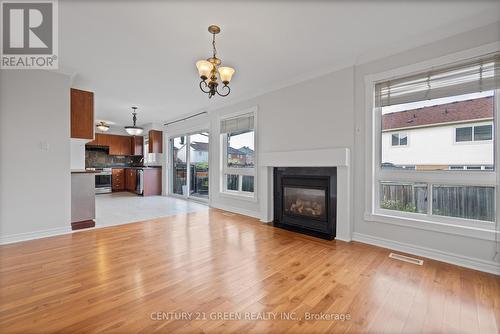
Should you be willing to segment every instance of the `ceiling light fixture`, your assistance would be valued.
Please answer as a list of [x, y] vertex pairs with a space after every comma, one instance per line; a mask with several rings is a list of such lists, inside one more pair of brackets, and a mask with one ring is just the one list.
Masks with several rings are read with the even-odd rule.
[[[199, 86], [202, 91], [208, 95], [209, 99], [216, 94], [223, 97], [227, 96], [230, 92], [230, 88], [228, 85], [235, 71], [232, 67], [219, 67], [221, 64], [221, 60], [216, 57], [217, 53], [215, 39], [216, 34], [220, 33], [221, 28], [215, 25], [208, 26], [208, 30], [213, 36], [212, 42], [213, 50], [213, 56], [205, 60], [200, 60], [195, 63], [201, 79]], [[223, 85], [223, 86], [219, 91], [218, 87], [219, 85], [217, 75], [218, 74]]]
[[136, 111], [137, 107], [133, 106], [135, 107], [132, 107], [133, 111], [132, 113], [133, 117], [132, 119], [133, 121], [133, 125], [131, 126], [125, 126], [125, 129], [128, 134], [133, 136], [140, 135], [143, 133], [143, 128], [141, 127], [136, 126], [137, 117], [136, 116], [137, 112]]
[[97, 129], [103, 132], [105, 132], [109, 130], [110, 126], [105, 123], [104, 121], [100, 121], [99, 124], [96, 125]]

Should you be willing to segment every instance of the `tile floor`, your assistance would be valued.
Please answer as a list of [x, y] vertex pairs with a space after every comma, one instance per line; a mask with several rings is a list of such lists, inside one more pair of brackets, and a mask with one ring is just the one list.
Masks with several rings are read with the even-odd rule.
[[171, 197], [159, 196], [152, 196], [144, 197], [125, 192], [119, 192], [121, 193], [103, 194], [96, 195], [96, 227], [109, 226], [135, 222], [162, 217], [175, 215], [181, 213], [186, 213], [204, 211], [208, 210], [208, 206], [204, 204]]

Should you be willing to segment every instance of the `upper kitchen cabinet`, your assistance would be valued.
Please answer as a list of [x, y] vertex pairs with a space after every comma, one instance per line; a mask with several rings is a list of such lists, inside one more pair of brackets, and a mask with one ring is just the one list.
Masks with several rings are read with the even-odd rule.
[[149, 133], [148, 149], [149, 153], [163, 153], [162, 149], [163, 139], [163, 132], [158, 130], [150, 130]]
[[87, 143], [87, 145], [98, 146], [109, 146], [109, 144], [108, 135], [97, 133], [95, 134], [95, 139], [92, 141]]
[[71, 109], [71, 138], [87, 139], [91, 140], [94, 139], [94, 93], [92, 92], [85, 91], [72, 88], [70, 91]]
[[131, 137], [127, 136], [115, 135], [107, 135], [109, 142], [107, 146], [109, 146], [109, 154], [112, 155], [121, 155], [125, 156], [127, 155], [131, 155]]
[[131, 155], [138, 156], [142, 156], [144, 152], [143, 153], [144, 140], [143, 136], [132, 136], [131, 141]]

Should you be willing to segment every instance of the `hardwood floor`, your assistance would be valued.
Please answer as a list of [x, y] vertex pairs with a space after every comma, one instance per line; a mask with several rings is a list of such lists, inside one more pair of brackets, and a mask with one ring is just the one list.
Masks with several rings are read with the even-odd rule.
[[[2, 333], [88, 333], [92, 332], [131, 333], [140, 332], [187, 333], [252, 332], [257, 333], [374, 332], [397, 333], [455, 333], [498, 333], [500, 326], [500, 277], [426, 259], [423, 267], [388, 258], [389, 250], [358, 243], [319, 240], [261, 224], [255, 219], [212, 209], [206, 212], [184, 214], [137, 223], [87, 231], [0, 247], [0, 328]], [[322, 316], [349, 316], [350, 320], [306, 320], [306, 312]], [[275, 316], [278, 320], [249, 320], [244, 317]], [[300, 319], [288, 320], [280, 319], [286, 315]], [[185, 319], [166, 319], [172, 316]], [[231, 317], [243, 317], [235, 321]]]

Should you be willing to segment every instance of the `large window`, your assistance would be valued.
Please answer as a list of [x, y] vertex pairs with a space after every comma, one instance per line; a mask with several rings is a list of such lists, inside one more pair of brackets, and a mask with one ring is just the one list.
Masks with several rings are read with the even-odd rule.
[[[375, 170], [373, 183], [374, 205], [373, 212], [393, 216], [453, 224], [485, 227], [496, 221], [495, 133], [497, 100], [499, 55], [494, 55], [447, 67], [435, 68], [408, 77], [392, 78], [375, 84], [375, 138], [374, 156]], [[405, 146], [403, 150], [394, 147]], [[407, 145], [411, 136], [411, 146]]]
[[254, 115], [251, 113], [221, 120], [222, 158], [222, 191], [229, 194], [253, 196], [254, 192], [255, 174], [255, 150]]

